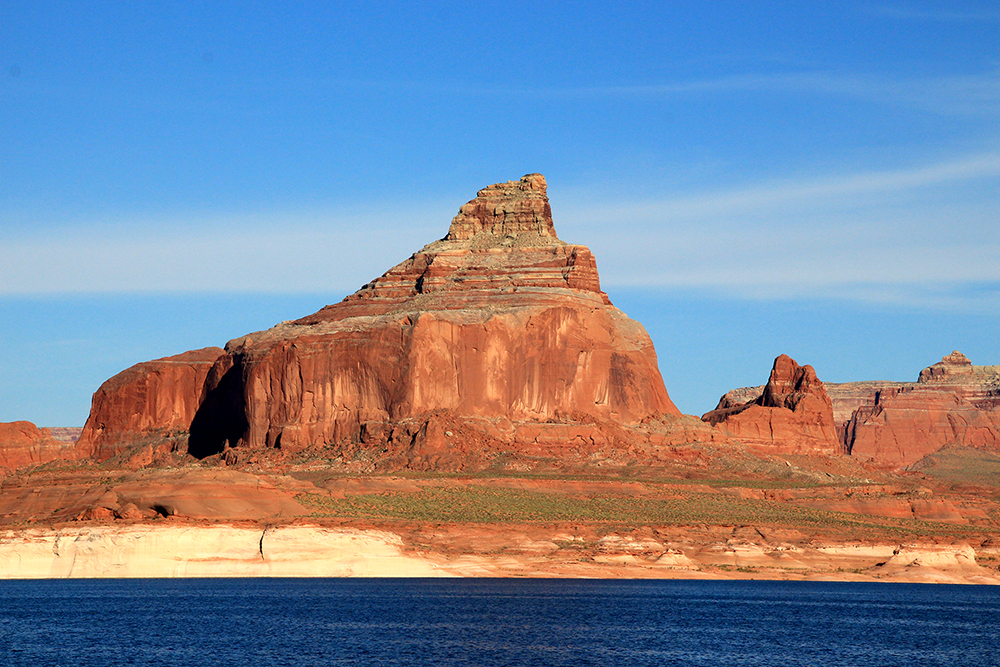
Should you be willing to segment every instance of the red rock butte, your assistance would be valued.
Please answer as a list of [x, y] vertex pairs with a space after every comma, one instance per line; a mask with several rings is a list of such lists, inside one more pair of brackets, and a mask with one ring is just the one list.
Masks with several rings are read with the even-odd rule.
[[39, 429], [35, 424], [25, 421], [0, 422], [0, 470], [17, 468], [42, 464], [57, 459], [77, 457], [71, 445], [56, 439], [48, 428]]
[[876, 466], [887, 468], [905, 468], [936, 452], [949, 447], [961, 447], [1000, 452], [1000, 366], [974, 366], [961, 352], [955, 351], [920, 372], [917, 383], [890, 383], [872, 388], [856, 407], [844, 428], [844, 438], [852, 456]]
[[838, 439], [834, 421], [832, 403], [811, 365], [800, 366], [787, 355], [781, 355], [775, 359], [769, 379], [760, 395], [746, 402], [737, 402], [728, 394], [723, 396], [716, 409], [704, 415], [701, 419], [713, 425], [720, 425], [745, 444], [766, 453], [777, 454], [809, 454], [828, 455], [845, 453]]
[[[867, 381], [816, 385], [815, 375], [808, 366], [793, 372], [789, 371], [788, 357], [776, 359], [772, 379], [782, 366], [785, 389], [776, 391], [772, 385], [735, 389], [723, 396], [717, 408], [702, 418], [709, 423], [718, 424], [750, 446], [773, 453], [803, 453], [811, 448], [802, 446], [806, 437], [828, 433], [825, 402], [832, 402], [832, 419], [841, 451], [870, 466], [885, 469], [905, 469], [944, 449], [974, 449], [1000, 453], [1000, 366], [976, 366], [962, 353], [955, 351], [920, 372], [917, 382]], [[813, 408], [804, 412], [778, 396], [796, 397], [810, 393], [825, 405], [810, 400]], [[796, 390], [799, 380], [790, 384], [786, 379], [800, 376], [805, 392]], [[783, 403], [793, 411], [764, 410], [765, 406], [775, 407]], [[824, 445], [813, 449], [813, 453], [823, 453]], [[829, 440], [824, 434], [815, 444]]]
[[[556, 236], [543, 175], [532, 173], [518, 180], [488, 186], [458, 211], [445, 238], [428, 245], [342, 301], [308, 316], [231, 340], [196, 387], [205, 365], [204, 354], [148, 362], [111, 379], [99, 391], [79, 447], [106, 458], [130, 438], [190, 422], [190, 452], [200, 457], [230, 449], [280, 448], [292, 451], [345, 442], [368, 448], [410, 447], [433, 431], [434, 418], [473, 423], [480, 432], [514, 440], [573, 440], [597, 423], [629, 424], [664, 415], [679, 415], [662, 382], [652, 342], [643, 327], [612, 306], [600, 285], [595, 258], [587, 247], [565, 243]], [[450, 444], [438, 433], [435, 449], [446, 450]], [[171, 375], [153, 382], [150, 374]], [[186, 359], [193, 368], [180, 369]]]

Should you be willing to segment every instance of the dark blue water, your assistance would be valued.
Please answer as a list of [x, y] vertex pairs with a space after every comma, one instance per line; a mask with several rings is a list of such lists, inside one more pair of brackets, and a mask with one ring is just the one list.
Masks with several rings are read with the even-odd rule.
[[497, 580], [218, 579], [214, 580], [99, 580], [0, 582], [0, 665], [269, 665], [749, 665], [864, 665], [869, 666], [1000, 665], [1000, 587], [772, 582]]

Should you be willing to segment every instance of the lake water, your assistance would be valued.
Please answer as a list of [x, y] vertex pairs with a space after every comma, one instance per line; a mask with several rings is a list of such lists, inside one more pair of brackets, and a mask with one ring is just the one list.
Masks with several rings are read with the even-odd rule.
[[241, 665], [590, 665], [856, 665], [921, 667], [1000, 664], [1000, 587], [893, 584], [761, 582], [537, 580], [177, 579], [169, 580], [82, 580], [0, 581], [0, 665]]

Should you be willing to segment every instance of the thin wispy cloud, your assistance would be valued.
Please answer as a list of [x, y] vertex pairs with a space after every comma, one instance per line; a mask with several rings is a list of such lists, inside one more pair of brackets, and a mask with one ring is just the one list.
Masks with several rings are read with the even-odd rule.
[[591, 219], [598, 220], [613, 216], [645, 217], [656, 216], [671, 220], [701, 218], [739, 212], [743, 213], [763, 209], [773, 210], [777, 208], [806, 203], [820, 205], [830, 200], [874, 194], [883, 194], [949, 184], [960, 181], [1000, 176], [1000, 152], [989, 152], [950, 161], [904, 169], [839, 175], [808, 180], [786, 180], [688, 196], [680, 196], [650, 201], [590, 208], [582, 213]]
[[[834, 295], [847, 299], [944, 308], [984, 309], [998, 300], [992, 290], [964, 293], [959, 286], [1000, 284], [1000, 238], [994, 232], [1000, 209], [998, 198], [952, 201], [948, 194], [962, 187], [994, 188], [1000, 176], [1000, 152], [989, 152], [904, 169], [837, 174], [818, 178], [776, 181], [697, 194], [628, 202], [551, 192], [561, 238], [590, 245], [598, 259], [605, 286], [665, 289], [711, 289], [755, 299]], [[152, 292], [351, 292], [444, 233], [451, 210], [436, 203], [392, 209], [261, 213], [250, 217], [222, 216], [134, 225], [79, 225], [71, 229], [39, 227], [40, 232], [9, 239], [0, 247], [0, 294]]]
[[[1000, 282], [1000, 238], [993, 231], [1000, 216], [1000, 201], [950, 202], [931, 195], [981, 181], [991, 187], [1000, 175], [1000, 152], [990, 152], [906, 169], [842, 174], [805, 180], [786, 180], [699, 194], [633, 202], [596, 203], [572, 196], [567, 204], [556, 201], [557, 225], [565, 239], [590, 244], [597, 255], [606, 285], [670, 288], [707, 288], [774, 295], [859, 291], [840, 287], [864, 283], [874, 295], [876, 286], [893, 286], [887, 293], [899, 296], [911, 285]], [[115, 233], [121, 226], [80, 225], [71, 230], [40, 227], [40, 233], [9, 239], [0, 248], [0, 294], [213, 291], [267, 292], [352, 291], [443, 233], [448, 217], [437, 203], [394, 212], [389, 210], [259, 214], [249, 219], [202, 217], [195, 226], [188, 220], [130, 227], [128, 235]]]
[[761, 93], [810, 94], [828, 97], [845, 97], [882, 105], [910, 107], [937, 114], [981, 115], [1000, 116], [1000, 72], [994, 71], [973, 75], [961, 75], [941, 77], [896, 77], [883, 74], [849, 73], [826, 71], [797, 72], [736, 75], [682, 82], [628, 86], [615, 86], [537, 91], [531, 94], [547, 94], [552, 96], [663, 97], [742, 93]]
[[940, 21], [944, 22], [1000, 22], [1000, 10], [982, 8], [971, 11], [958, 11], [950, 9], [932, 9], [894, 6], [890, 5], [876, 5], [866, 7], [866, 12], [872, 14], [899, 19]]
[[963, 291], [962, 285], [1000, 285], [1000, 237], [994, 232], [1000, 216], [1000, 198], [970, 201], [951, 196], [961, 188], [1000, 189], [1000, 154], [989, 153], [903, 170], [846, 174], [810, 180], [774, 182], [692, 196], [669, 197], [614, 206], [592, 206], [582, 200], [567, 215], [581, 226], [578, 232], [597, 253], [605, 286], [665, 289], [708, 289], [755, 299], [834, 296], [850, 300], [986, 312], [999, 301], [994, 290]]
[[413, 227], [402, 226], [403, 218], [331, 214], [324, 216], [275, 213], [237, 222], [228, 217], [202, 217], [196, 230], [189, 219], [161, 220], [160, 226], [138, 225], [125, 232], [118, 224], [56, 229], [6, 240], [0, 248], [0, 295], [177, 292], [254, 292], [269, 293], [326, 292], [343, 293], [352, 291], [400, 261], [429, 240], [419, 232], [433, 227], [422, 219], [434, 210], [409, 212]]
[[[301, 98], [313, 100], [328, 99], [333, 95], [388, 96], [446, 96], [450, 99], [475, 98], [521, 98], [574, 101], [596, 99], [663, 99], [736, 94], [799, 95], [803, 94], [865, 101], [872, 104], [912, 108], [943, 115], [1000, 115], [1000, 70], [995, 67], [976, 73], [930, 76], [913, 76], [880, 71], [852, 71], [841, 69], [806, 69], [787, 63], [794, 71], [766, 71], [774, 66], [769, 64], [753, 73], [736, 73], [707, 77], [621, 85], [527, 86], [509, 80], [491, 84], [451, 79], [348, 78], [336, 76], [260, 77], [251, 81], [212, 83], [213, 96], [208, 108], [231, 109], [240, 106], [233, 101], [247, 97], [285, 100]], [[128, 105], [155, 108], [173, 104], [189, 104], [186, 97], [199, 89], [194, 85], [177, 100], [128, 88], [129, 83], [115, 84], [101, 79], [86, 94], [96, 100], [114, 99], [120, 104], [124, 91]], [[38, 83], [37, 93], [69, 99], [69, 92], [56, 85]], [[25, 89], [16, 93], [26, 101], [33, 99]], [[1000, 20], [999, 11], [995, 19], [985, 12], [980, 19]]]

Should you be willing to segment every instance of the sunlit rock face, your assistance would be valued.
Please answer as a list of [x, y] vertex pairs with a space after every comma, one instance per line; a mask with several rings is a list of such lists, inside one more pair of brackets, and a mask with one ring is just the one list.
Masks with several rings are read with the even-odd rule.
[[172, 430], [187, 431], [204, 399], [206, 379], [214, 364], [224, 353], [220, 347], [209, 347], [134, 365], [104, 382], [92, 398], [92, 409], [76, 446], [80, 456], [105, 460], [115, 455], [139, 439], [159, 436]]
[[385, 425], [436, 412], [503, 422], [604, 421], [631, 423], [656, 415], [679, 414], [663, 386], [651, 341], [642, 326], [612, 306], [600, 286], [595, 259], [587, 247], [565, 243], [556, 237], [543, 176], [534, 174], [488, 187], [461, 208], [445, 238], [430, 244], [341, 302], [306, 317], [231, 341], [209, 378], [208, 399], [198, 421], [206, 425], [205, 432], [193, 428], [192, 445], [200, 454], [229, 446], [299, 448], [385, 433]]
[[340, 442], [382, 452], [419, 446], [432, 451], [434, 460], [474, 443], [506, 443], [528, 439], [541, 455], [548, 443], [592, 446], [599, 438], [597, 424], [631, 424], [665, 415], [679, 415], [662, 382], [653, 346], [644, 328], [614, 307], [601, 289], [595, 258], [587, 247], [565, 243], [556, 236], [544, 176], [531, 173], [520, 180], [490, 185], [459, 209], [444, 239], [431, 243], [345, 299], [314, 314], [232, 340], [223, 351], [212, 348], [138, 365], [107, 381], [95, 395], [92, 413], [79, 445], [82, 454], [106, 458], [142, 436], [178, 429], [190, 429], [189, 451], [199, 457], [222, 452], [276, 448], [293, 451]]
[[[1000, 452], [1000, 366], [976, 366], [962, 353], [955, 351], [920, 372], [916, 382], [870, 381], [824, 384], [825, 392], [832, 402], [834, 426], [843, 451], [863, 462], [879, 468], [896, 469], [907, 468], [929, 455], [949, 447], [961, 447]], [[714, 424], [722, 423], [732, 432], [740, 432], [742, 441], [751, 442], [756, 432], [765, 433], [773, 426], [770, 422], [740, 416], [738, 423], [729, 418], [732, 413], [739, 413], [764, 400], [765, 386], [734, 389], [723, 396], [717, 409], [702, 418]]]
[[716, 409], [704, 415], [702, 419], [710, 424], [722, 426], [744, 444], [768, 453], [829, 455], [844, 453], [834, 423], [832, 403], [811, 365], [800, 366], [787, 355], [781, 355], [775, 359], [768, 383], [758, 397], [739, 403], [729, 394], [724, 395]]
[[[1000, 451], [1000, 366], [976, 366], [961, 352], [955, 351], [920, 372], [917, 382], [880, 383], [876, 382], [839, 384], [831, 392], [859, 396], [842, 430], [845, 445], [854, 457], [878, 467], [893, 469], [911, 466], [927, 456], [947, 447], [959, 447]], [[852, 390], [861, 384], [867, 393]]]
[[27, 421], [18, 421], [14, 422], [0, 422], [0, 469], [13, 469], [45, 463], [57, 459], [71, 459], [76, 457], [72, 444], [61, 442], [52, 436], [50, 429], [46, 428], [39, 429], [35, 424]]

